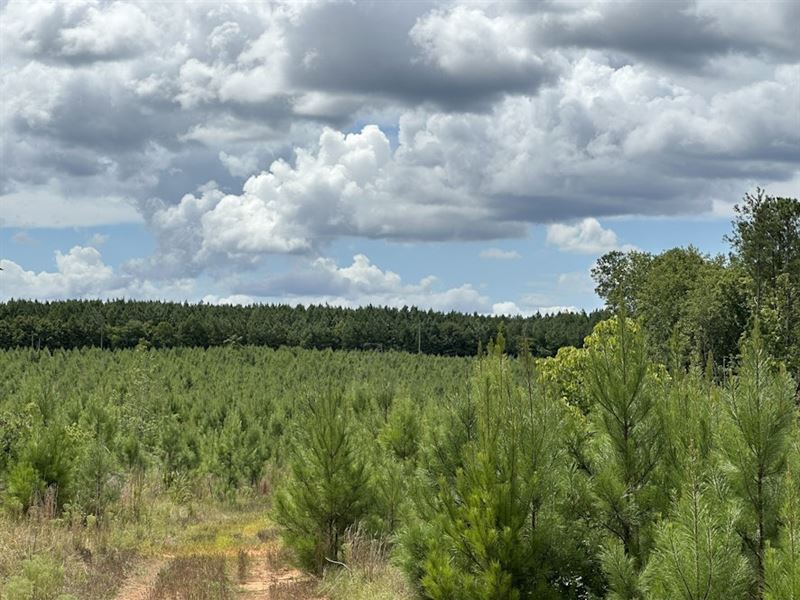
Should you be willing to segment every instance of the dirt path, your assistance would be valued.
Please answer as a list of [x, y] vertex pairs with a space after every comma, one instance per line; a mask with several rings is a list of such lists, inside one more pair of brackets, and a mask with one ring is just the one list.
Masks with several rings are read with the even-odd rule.
[[274, 566], [271, 562], [269, 553], [261, 552], [252, 552], [249, 557], [250, 566], [247, 577], [239, 586], [239, 598], [250, 600], [325, 600], [315, 594], [316, 582], [312, 577], [298, 570], [284, 566]]
[[134, 573], [130, 574], [121, 588], [116, 595], [115, 600], [147, 600], [147, 599], [158, 574], [164, 566], [168, 565], [169, 557], [160, 557], [149, 559], [138, 565]]
[[[246, 578], [237, 584], [237, 598], [244, 600], [326, 600], [315, 593], [316, 585], [314, 578], [298, 570], [285, 566], [274, 566], [271, 560], [272, 553], [263, 551], [254, 551], [249, 553], [249, 565]], [[135, 571], [127, 579], [117, 594], [114, 600], [147, 600], [160, 571], [168, 566], [173, 557], [164, 556], [159, 558], [149, 559], [138, 566]]]

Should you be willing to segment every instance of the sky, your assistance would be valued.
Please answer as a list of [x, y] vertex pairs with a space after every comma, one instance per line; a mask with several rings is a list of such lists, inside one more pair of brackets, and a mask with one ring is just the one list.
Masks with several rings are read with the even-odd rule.
[[598, 308], [589, 271], [599, 256], [611, 250], [657, 251], [692, 244], [708, 254], [726, 253], [733, 205], [758, 185], [774, 195], [800, 196], [800, 2], [636, 1], [310, 2], [5, 1], [0, 1], [0, 298], [140, 298], [215, 303], [263, 302], [409, 306], [490, 314], [515, 314]]

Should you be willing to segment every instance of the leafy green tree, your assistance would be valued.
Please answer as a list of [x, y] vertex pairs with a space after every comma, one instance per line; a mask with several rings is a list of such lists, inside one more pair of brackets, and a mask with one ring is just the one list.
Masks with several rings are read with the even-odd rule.
[[613, 310], [623, 308], [630, 314], [637, 315], [639, 306], [638, 298], [649, 272], [653, 258], [649, 253], [634, 251], [623, 252], [615, 249], [600, 257], [591, 271], [592, 276], [596, 284], [595, 292], [606, 302], [606, 306]]
[[753, 313], [763, 321], [763, 327], [772, 350], [777, 358], [789, 359], [792, 370], [796, 373], [800, 372], [800, 355], [796, 350], [800, 336], [800, 201], [793, 198], [771, 196], [758, 188], [754, 194], [746, 193], [743, 203], [735, 207], [734, 231], [728, 238], [741, 261], [752, 282], [754, 305]]
[[720, 256], [706, 261], [699, 270], [697, 280], [690, 290], [682, 307], [677, 329], [689, 343], [688, 352], [697, 354], [701, 363], [706, 365], [711, 358], [719, 366], [732, 363], [738, 352], [739, 343], [743, 334], [746, 330], [749, 317], [748, 298], [746, 287], [746, 275], [739, 261], [727, 262]]
[[690, 295], [699, 283], [707, 259], [695, 248], [690, 246], [689, 248], [674, 248], [659, 255], [653, 259], [637, 298], [637, 312], [653, 346], [663, 356], [667, 355], [668, 342], [683, 315]]

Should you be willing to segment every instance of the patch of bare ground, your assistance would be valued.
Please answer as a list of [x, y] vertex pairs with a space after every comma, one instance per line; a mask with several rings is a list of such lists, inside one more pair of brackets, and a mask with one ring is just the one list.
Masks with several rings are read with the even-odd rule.
[[169, 562], [169, 557], [150, 558], [138, 565], [134, 572], [130, 574], [117, 593], [114, 600], [149, 600], [157, 578], [159, 574]]
[[170, 556], [147, 560], [132, 574], [117, 594], [114, 600], [222, 600], [230, 598], [240, 600], [327, 600], [317, 593], [318, 579], [290, 566], [285, 553], [277, 540], [269, 540], [258, 547], [239, 551], [232, 565], [230, 555], [198, 555], [174, 557]]
[[317, 594], [318, 581], [313, 577], [288, 565], [285, 554], [280, 546], [276, 542], [270, 541], [261, 548], [248, 552], [246, 558], [239, 557], [239, 565], [246, 564], [244, 572], [240, 568], [240, 575], [244, 575], [240, 581], [238, 598], [252, 600], [326, 600], [323, 596]]

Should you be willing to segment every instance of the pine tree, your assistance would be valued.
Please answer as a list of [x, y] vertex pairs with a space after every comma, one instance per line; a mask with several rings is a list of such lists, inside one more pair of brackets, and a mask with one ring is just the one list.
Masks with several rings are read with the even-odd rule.
[[450, 483], [442, 472], [436, 484], [430, 488], [424, 517], [428, 522], [422, 555], [421, 587], [425, 596], [434, 600], [454, 598], [481, 600], [561, 597], [549, 580], [556, 553], [547, 532], [553, 520], [547, 499], [556, 487], [550, 477], [556, 477], [563, 452], [554, 444], [559, 437], [562, 405], [531, 387], [526, 391], [514, 381], [509, 359], [503, 355], [503, 339], [499, 337], [498, 342], [490, 348], [488, 357], [479, 361], [473, 381], [475, 420], [474, 437], [461, 446], [462, 463]]
[[592, 397], [591, 418], [597, 433], [594, 446], [592, 487], [602, 526], [621, 542], [625, 553], [640, 569], [645, 555], [642, 531], [652, 522], [650, 516], [657, 498], [649, 490], [664, 447], [662, 424], [657, 411], [658, 393], [654, 375], [650, 370], [644, 333], [623, 315], [601, 324], [587, 341], [589, 347], [587, 378]]
[[779, 513], [780, 528], [776, 547], [767, 549], [765, 567], [765, 600], [800, 600], [800, 441], [795, 446], [791, 468], [786, 475], [784, 500]]
[[277, 522], [284, 527], [286, 540], [296, 551], [302, 563], [318, 573], [327, 561], [339, 561], [345, 531], [366, 516], [372, 508], [372, 493], [365, 460], [358, 445], [349, 407], [344, 396], [340, 393], [330, 391], [304, 401], [305, 413], [294, 433], [289, 459], [289, 475], [276, 496], [275, 515]]
[[741, 367], [738, 376], [731, 381], [726, 392], [727, 418], [722, 427], [721, 446], [729, 464], [732, 487], [743, 502], [744, 510], [738, 525], [740, 534], [754, 562], [758, 586], [761, 590], [764, 584], [765, 552], [768, 542], [776, 540], [780, 490], [790, 444], [794, 413], [794, 383], [784, 370], [776, 368], [765, 349], [757, 326], [749, 340], [743, 344]]
[[750, 573], [747, 562], [740, 552], [740, 540], [734, 528], [735, 514], [726, 498], [730, 495], [721, 480], [712, 473], [707, 477], [703, 476], [699, 459], [695, 456], [689, 466], [687, 482], [671, 512], [669, 519], [659, 525], [655, 535], [655, 546], [641, 579], [648, 600], [744, 600], [747, 596]]

